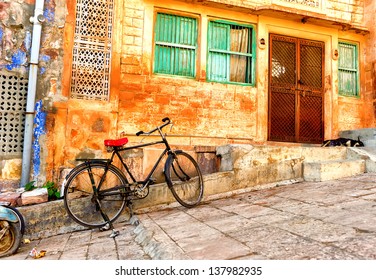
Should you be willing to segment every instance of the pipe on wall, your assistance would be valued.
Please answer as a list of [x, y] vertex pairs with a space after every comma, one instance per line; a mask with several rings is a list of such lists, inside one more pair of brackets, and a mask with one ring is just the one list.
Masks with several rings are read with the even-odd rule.
[[25, 123], [24, 140], [22, 160], [21, 188], [23, 187], [28, 183], [30, 178], [31, 162], [32, 147], [33, 125], [35, 105], [37, 78], [39, 57], [41, 37], [42, 31], [42, 24], [45, 20], [43, 14], [44, 4], [44, 0], [36, 0], [35, 5], [34, 16], [29, 19], [33, 24], [33, 29], [31, 51], [29, 73], [29, 81], [27, 97], [26, 112]]

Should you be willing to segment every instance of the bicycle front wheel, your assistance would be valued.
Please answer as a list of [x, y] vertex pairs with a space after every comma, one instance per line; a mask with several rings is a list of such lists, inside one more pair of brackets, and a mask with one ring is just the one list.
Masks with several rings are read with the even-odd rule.
[[189, 208], [196, 206], [202, 200], [204, 187], [202, 174], [198, 165], [196, 161], [188, 154], [182, 151], [176, 151], [170, 155], [167, 161], [166, 166], [165, 172], [166, 178], [167, 183], [173, 195], [178, 202], [182, 205]]
[[[127, 188], [109, 191], [108, 195], [101, 195], [101, 192], [112, 189], [116, 187], [128, 184], [127, 180], [117, 167], [110, 165], [106, 173], [106, 163], [95, 162], [89, 165], [83, 166], [72, 173], [68, 179], [64, 188], [64, 205], [70, 217], [81, 225], [93, 228], [98, 227], [102, 227], [108, 223], [105, 218], [106, 215], [111, 223], [117, 219], [128, 205], [126, 200], [127, 194], [125, 191]], [[99, 188], [100, 193], [94, 193], [92, 181], [96, 190]], [[125, 213], [130, 217], [130, 209], [127, 208], [128, 213]]]

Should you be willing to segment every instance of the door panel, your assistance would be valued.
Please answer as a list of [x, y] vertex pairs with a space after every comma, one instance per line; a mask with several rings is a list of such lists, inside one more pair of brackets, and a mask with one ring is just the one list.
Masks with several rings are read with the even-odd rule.
[[295, 141], [295, 96], [294, 91], [282, 88], [278, 88], [274, 87], [270, 95], [270, 107], [274, 109], [270, 112], [269, 131], [272, 132], [270, 140], [274, 141], [293, 142]]
[[323, 86], [324, 52], [324, 43], [270, 34], [270, 75], [269, 79], [270, 83], [269, 98], [269, 140], [274, 141], [302, 142], [309, 143], [320, 143], [323, 139]]

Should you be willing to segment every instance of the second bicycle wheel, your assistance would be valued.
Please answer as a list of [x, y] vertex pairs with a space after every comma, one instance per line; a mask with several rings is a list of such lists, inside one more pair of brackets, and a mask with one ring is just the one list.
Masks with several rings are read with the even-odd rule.
[[167, 161], [165, 171], [167, 183], [171, 190], [173, 195], [178, 202], [182, 205], [189, 208], [196, 206], [201, 200], [203, 196], [203, 178], [199, 167], [196, 161], [188, 154], [182, 151], [176, 151], [170, 155]]
[[[119, 186], [128, 184], [127, 180], [115, 166], [110, 166], [104, 178], [106, 163], [90, 163], [90, 166], [83, 166], [79, 168], [70, 175], [64, 187], [64, 205], [70, 217], [80, 224], [91, 228], [104, 226], [106, 223], [103, 213], [108, 216], [109, 221], [113, 222], [120, 216], [127, 205], [126, 194], [124, 191], [114, 190], [111, 195], [105, 196], [98, 196], [94, 195], [91, 179], [92, 178], [96, 189], [101, 181], [100, 191], [104, 191]], [[128, 214], [130, 215], [129, 207], [127, 208]]]

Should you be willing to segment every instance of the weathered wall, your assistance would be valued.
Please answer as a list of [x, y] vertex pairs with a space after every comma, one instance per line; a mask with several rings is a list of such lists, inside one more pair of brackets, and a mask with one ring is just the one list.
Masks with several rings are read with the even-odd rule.
[[[52, 136], [47, 137], [46, 133], [51, 131], [54, 119], [46, 117], [52, 110], [52, 101], [51, 96], [60, 88], [63, 51], [63, 30], [66, 10], [64, 1], [44, 0], [44, 13], [45, 21], [42, 28], [41, 46], [39, 55], [38, 76], [36, 94], [35, 121], [32, 162], [33, 166], [33, 176], [34, 180], [44, 182], [48, 172], [45, 165], [48, 155], [52, 151], [51, 144]], [[33, 26], [29, 19], [34, 15], [34, 8], [35, 0], [21, 0], [17, 1], [5, 0], [0, 3], [0, 72], [22, 76], [28, 80], [29, 63], [32, 41]], [[17, 167], [12, 168], [13, 173], [18, 173], [4, 179], [15, 179], [19, 178], [21, 171], [21, 160], [14, 161], [13, 159], [12, 163], [18, 163]], [[7, 166], [8, 160], [3, 160], [2, 166]], [[21, 153], [15, 157], [20, 159]]]
[[368, 95], [367, 103], [372, 104], [372, 108], [367, 114], [373, 123], [371, 127], [376, 127], [376, 20], [375, 16], [376, 6], [376, 2], [372, 0], [366, 0], [365, 3], [365, 21], [370, 30], [370, 34], [368, 36], [368, 42], [366, 48], [366, 58], [365, 75], [366, 79], [365, 84], [365, 89]]
[[[334, 138], [342, 130], [369, 126], [372, 121], [367, 113], [369, 94], [365, 87], [367, 77], [362, 74], [362, 89], [361, 97], [356, 99], [339, 97], [336, 70], [338, 66], [336, 60], [332, 59], [332, 51], [337, 48], [338, 39], [350, 39], [360, 44], [360, 58], [363, 72], [367, 41], [364, 35], [346, 31], [340, 31], [333, 24], [335, 20], [340, 21], [345, 30], [355, 26], [363, 27], [363, 1], [326, 1], [325, 7], [316, 7], [298, 6], [305, 10], [301, 14], [324, 18], [325, 22], [309, 21], [305, 23], [296, 20], [297, 11], [281, 6], [287, 1], [204, 1], [189, 3], [182, 1], [145, 1], [141, 0], [117, 1], [116, 18], [114, 36], [111, 97], [109, 102], [68, 100], [70, 79], [69, 75], [71, 55], [70, 51], [74, 25], [75, 0], [67, 1], [68, 11], [65, 28], [66, 47], [62, 91], [57, 93], [55, 97], [53, 121], [55, 125], [51, 131], [54, 136], [53, 156], [48, 158], [49, 170], [54, 170], [57, 176], [59, 166], [71, 166], [71, 162], [82, 150], [100, 157], [105, 156], [103, 144], [103, 140], [110, 137], [118, 137], [123, 131], [133, 143], [140, 140], [133, 136], [139, 129], [147, 130], [158, 124], [163, 117], [168, 116], [176, 123], [171, 133], [173, 145], [219, 145], [227, 143], [236, 143], [265, 142], [267, 138], [268, 123], [267, 119], [268, 105], [268, 45], [264, 48], [257, 48], [257, 71], [256, 86], [245, 86], [206, 82], [206, 24], [209, 17], [213, 16], [256, 25], [257, 39], [267, 38], [270, 32], [316, 40], [324, 41], [326, 54], [325, 67], [326, 90], [325, 95], [325, 138]], [[154, 17], [156, 9], [171, 9], [198, 15], [201, 20], [197, 72], [196, 79], [175, 78], [152, 74]], [[291, 11], [291, 16], [275, 17], [264, 12], [278, 10]]]
[[[204, 8], [200, 5], [194, 6], [173, 2], [165, 4], [146, 2], [144, 7], [136, 1], [130, 1], [125, 4], [125, 24], [123, 28], [124, 36], [121, 59], [121, 70], [119, 124], [126, 131], [133, 131], [135, 122], [143, 123], [167, 113], [171, 116], [175, 116], [187, 131], [181, 131], [185, 134], [202, 135], [212, 137], [248, 139], [252, 141], [265, 141], [267, 133], [267, 92], [268, 88], [267, 81], [268, 69], [267, 65], [268, 51], [257, 49], [258, 78], [256, 87], [249, 87], [209, 83], [205, 81], [206, 58], [201, 56], [197, 80], [187, 80], [150, 76], [152, 65], [152, 39], [150, 35], [153, 29], [153, 9], [157, 8], [175, 9], [199, 14], [203, 23], [212, 15], [232, 20], [239, 20], [249, 23], [257, 24], [257, 39], [264, 38], [271, 32], [326, 41], [325, 75], [326, 79], [325, 108], [325, 138], [336, 137], [338, 131], [369, 126], [372, 122], [368, 113], [371, 108], [368, 104], [369, 92], [365, 86], [370, 81], [366, 75], [361, 75], [361, 98], [338, 97], [337, 62], [331, 59], [332, 51], [337, 48], [338, 40], [346, 39], [360, 44], [360, 64], [363, 72], [366, 66], [365, 52], [368, 45], [364, 35], [351, 32], [339, 32], [336, 28], [332, 29], [311, 24], [296, 23], [295, 17], [283, 14], [288, 21], [279, 20], [271, 17], [264, 11], [260, 17], [247, 16], [241, 12], [239, 7], [244, 7], [243, 11], [261, 13], [262, 9], [278, 9], [283, 0], [279, 1], [204, 1]], [[308, 7], [303, 7], [314, 15], [329, 21], [338, 20], [344, 24], [345, 31], [349, 22], [354, 26], [361, 26], [363, 22], [363, 1], [325, 1], [324, 10], [319, 10]], [[206, 26], [202, 24], [201, 37], [203, 55], [205, 55]], [[219, 2], [223, 3], [220, 10], [215, 8]], [[316, 14], [323, 11], [324, 15]], [[273, 5], [266, 7], [267, 3]], [[292, 10], [292, 14], [298, 13]], [[132, 122], [128, 121], [131, 116]]]
[[[341, 130], [373, 126], [376, 113], [376, 96], [374, 91], [375, 59], [374, 11], [375, 3], [371, 0], [351, 0], [311, 1], [313, 6], [298, 4], [302, 1], [268, 0], [218, 0], [190, 1], [116, 0], [111, 77], [111, 93], [109, 102], [75, 100], [69, 98], [73, 35], [75, 23], [75, 0], [58, 1], [46, 0], [39, 69], [37, 99], [43, 117], [35, 147], [41, 153], [34, 155], [37, 165], [33, 176], [42, 182], [47, 179], [56, 181], [60, 175], [60, 167], [71, 166], [71, 161], [79, 155], [90, 154], [100, 158], [106, 156], [103, 145], [103, 139], [117, 137], [123, 132], [130, 137], [132, 143], [140, 140], [132, 136], [140, 129], [147, 130], [158, 124], [163, 117], [168, 116], [175, 122], [171, 140], [173, 144], [186, 146], [199, 145], [220, 145], [230, 143], [265, 143], [267, 139], [268, 125], [268, 34], [275, 33], [325, 42], [325, 138], [335, 138]], [[246, 86], [206, 82], [206, 33], [207, 21], [212, 16], [255, 25], [256, 40], [266, 39], [266, 48], [257, 47], [256, 86]], [[190, 79], [158, 76], [152, 73], [154, 16], [157, 8], [196, 14], [200, 20], [200, 35], [196, 79]], [[12, 71], [27, 74], [32, 26], [28, 21], [33, 12], [34, 0], [5, 0], [0, 3], [0, 71]], [[332, 51], [336, 49], [340, 38], [360, 43], [361, 83], [361, 98], [338, 97], [337, 62], [332, 57]], [[364, 36], [365, 25], [371, 26], [371, 33]], [[353, 32], [356, 27], [359, 33]]]

